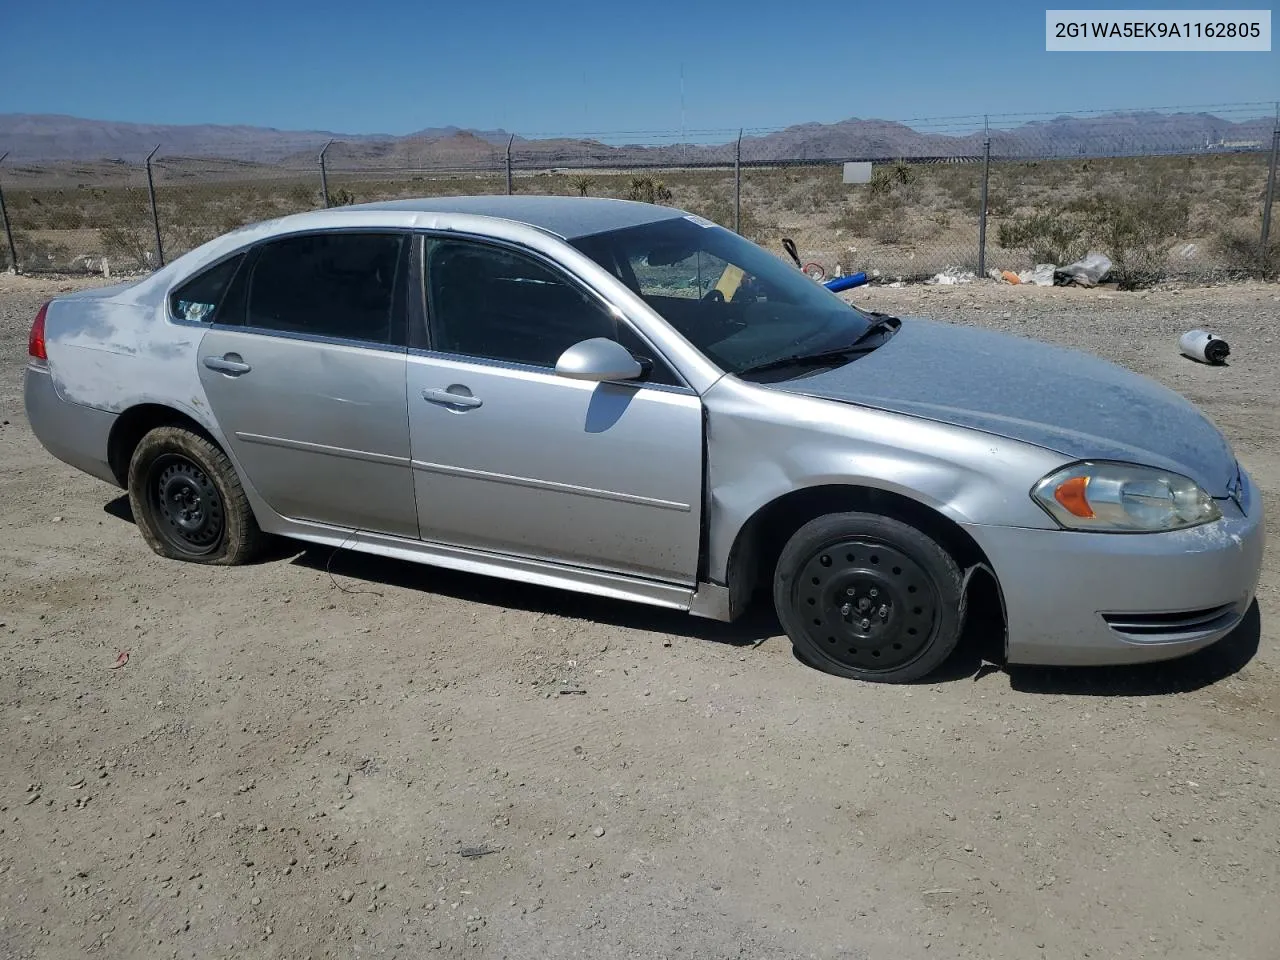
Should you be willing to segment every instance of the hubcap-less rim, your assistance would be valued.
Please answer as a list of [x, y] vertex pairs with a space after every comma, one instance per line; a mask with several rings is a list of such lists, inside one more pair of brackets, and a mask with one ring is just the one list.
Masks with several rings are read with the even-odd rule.
[[148, 480], [148, 495], [160, 535], [180, 552], [194, 556], [206, 555], [217, 549], [224, 536], [225, 522], [222, 502], [214, 483], [200, 466], [185, 457], [171, 454], [158, 458], [151, 468]]
[[828, 545], [815, 553], [802, 565], [793, 589], [793, 607], [817, 649], [834, 662], [864, 671], [884, 672], [900, 668], [921, 656], [934, 633], [940, 604], [932, 578], [908, 554], [888, 544], [866, 539], [850, 539]]

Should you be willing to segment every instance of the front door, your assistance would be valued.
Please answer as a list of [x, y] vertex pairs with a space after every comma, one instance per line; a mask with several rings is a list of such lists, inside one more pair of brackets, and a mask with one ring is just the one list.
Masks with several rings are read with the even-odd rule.
[[335, 232], [290, 237], [268, 243], [252, 253], [234, 287], [244, 284], [241, 323], [217, 323], [203, 336], [198, 353], [199, 376], [214, 414], [246, 476], [272, 509], [286, 518], [411, 537], [418, 535], [409, 452], [405, 379], [404, 295], [407, 234]]
[[561, 351], [581, 340], [599, 336], [615, 337], [635, 352], [645, 352], [638, 337], [604, 305], [539, 258], [506, 247], [465, 240], [428, 240], [426, 262], [431, 350], [410, 352], [407, 377], [412, 460], [422, 539], [692, 585], [696, 581], [702, 502], [703, 425], [700, 399], [658, 357], [644, 382], [592, 383], [557, 377], [553, 367]]

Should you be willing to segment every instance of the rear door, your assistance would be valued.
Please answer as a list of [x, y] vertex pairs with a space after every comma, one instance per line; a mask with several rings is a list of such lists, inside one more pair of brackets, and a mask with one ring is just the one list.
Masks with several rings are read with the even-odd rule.
[[213, 413], [252, 485], [275, 511], [288, 518], [411, 537], [418, 534], [409, 449], [405, 379], [406, 350], [405, 323], [409, 234], [385, 231], [332, 231], [286, 237], [265, 243], [250, 254], [198, 349], [199, 375]]
[[[408, 363], [409, 416], [419, 521], [423, 539], [629, 574], [686, 585], [696, 582], [702, 503], [703, 422], [700, 399], [618, 315], [556, 266], [524, 250], [468, 239], [428, 239], [425, 262], [431, 349], [411, 351]], [[563, 349], [596, 335], [614, 338], [653, 364], [647, 379], [636, 382], [592, 383], [557, 377], [553, 367]]]

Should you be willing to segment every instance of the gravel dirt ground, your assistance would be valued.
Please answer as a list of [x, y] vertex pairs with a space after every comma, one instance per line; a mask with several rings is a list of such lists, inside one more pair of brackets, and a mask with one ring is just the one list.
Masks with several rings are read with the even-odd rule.
[[[1192, 658], [1151, 668], [1114, 670], [980, 669], [981, 628], [932, 682], [892, 688], [838, 680], [801, 666], [766, 609], [731, 627], [661, 611], [286, 543], [251, 568], [206, 569], [159, 560], [142, 545], [120, 492], [54, 461], [30, 435], [20, 401], [26, 330], [42, 298], [85, 282], [0, 278], [0, 957], [81, 957], [877, 958], [1274, 958], [1280, 941], [1280, 749], [1280, 562], [1270, 549], [1255, 611], [1230, 639]], [[995, 328], [1088, 349], [1162, 381], [1199, 403], [1226, 432], [1264, 492], [1273, 542], [1280, 522], [1280, 287], [1260, 284], [1133, 293], [982, 286], [856, 290], [855, 303]], [[1204, 368], [1177, 355], [1177, 335], [1206, 323], [1232, 343], [1230, 366]]]

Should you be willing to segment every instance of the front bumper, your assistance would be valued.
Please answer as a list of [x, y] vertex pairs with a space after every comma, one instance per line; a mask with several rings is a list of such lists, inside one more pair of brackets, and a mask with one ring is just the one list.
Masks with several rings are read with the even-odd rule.
[[1224, 516], [1220, 521], [1186, 530], [1148, 534], [1111, 534], [972, 525], [964, 527], [987, 554], [1001, 588], [1008, 628], [1007, 658], [1010, 663], [1052, 665], [1099, 665], [1150, 662], [1182, 656], [1216, 642], [1237, 627], [1252, 603], [1259, 577], [1265, 540], [1262, 500], [1251, 478], [1243, 470], [1240, 502], [1220, 501]]

